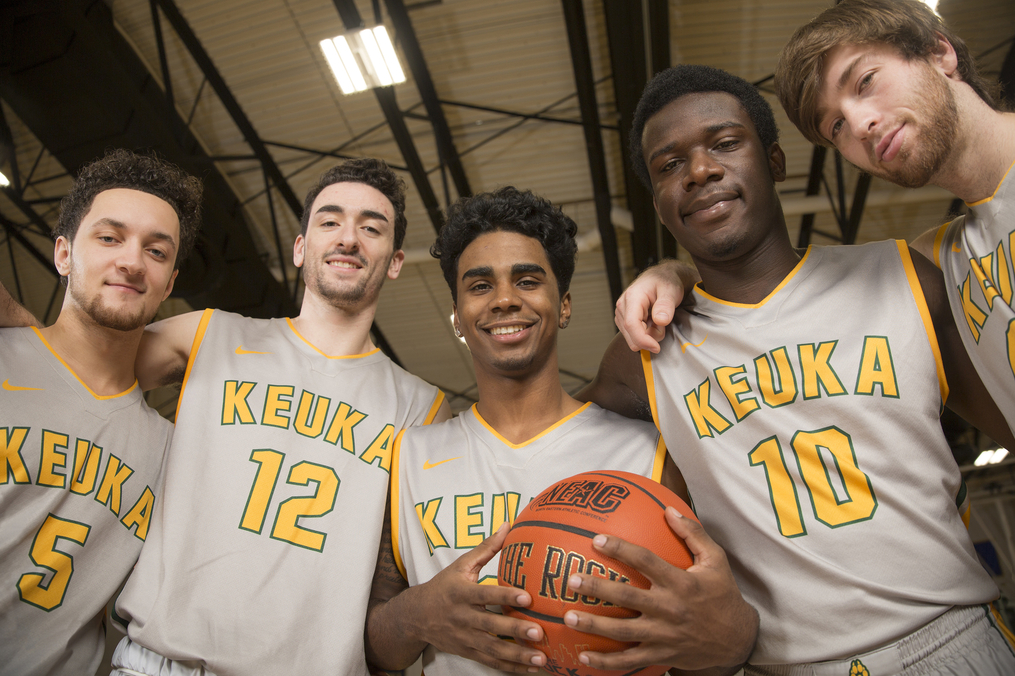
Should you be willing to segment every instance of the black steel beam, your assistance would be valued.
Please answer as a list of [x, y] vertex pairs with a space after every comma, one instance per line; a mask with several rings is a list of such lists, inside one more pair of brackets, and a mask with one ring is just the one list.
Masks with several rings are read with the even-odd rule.
[[582, 4], [582, 0], [562, 0], [571, 56], [580, 108], [584, 125], [584, 131], [592, 181], [597, 220], [612, 301], [616, 303], [622, 291], [622, 282], [616, 236], [611, 220], [611, 202], [605, 156], [599, 125], [599, 118], [587, 32]]
[[59, 277], [52, 260], [48, 258], [37, 249], [35, 245], [22, 234], [16, 225], [5, 217], [0, 214], [0, 222], [10, 237], [17, 241], [21, 246], [47, 270], [55, 276]]
[[634, 266], [640, 271], [659, 261], [659, 234], [652, 196], [635, 174], [630, 162], [630, 131], [635, 109], [647, 81], [647, 68], [645, 52], [645, 35], [641, 3], [627, 0], [603, 0], [618, 120], [620, 144], [626, 200], [632, 216], [633, 226], [631, 241]]
[[[380, 87], [373, 90], [406, 164], [436, 232], [440, 231], [443, 219], [438, 200], [429, 181], [428, 176], [397, 103], [393, 87]], [[347, 30], [360, 28], [363, 23], [354, 0], [332, 0]]]
[[[457, 101], [453, 101], [442, 99], [440, 104], [451, 106], [458, 107], [487, 112], [510, 117], [523, 118], [521, 119], [580, 126], [584, 124], [582, 120], [578, 119], [569, 119], [549, 116], [539, 113], [525, 113], [488, 106]], [[601, 124], [600, 129], [617, 131], [619, 127], [615, 125]]]
[[471, 196], [472, 192], [463, 166], [421, 48], [405, 6], [402, 0], [385, 0], [385, 4], [391, 17], [397, 37], [400, 41], [410, 69], [433, 128], [440, 153], [449, 170], [459, 196]]
[[864, 211], [866, 199], [869, 192], [872, 179], [871, 175], [865, 172], [861, 172], [857, 179], [857, 181], [853, 195], [853, 201], [849, 212], [848, 229], [844, 234], [843, 241], [844, 244], [850, 245], [855, 243], [861, 219]]
[[1003, 99], [1010, 107], [1015, 106], [1015, 40], [1014, 38], [1003, 62], [999, 75], [999, 80], [1002, 90]]
[[[813, 149], [807, 184], [805, 191], [805, 196], [814, 196], [819, 194], [822, 182], [824, 164], [827, 152], [827, 147], [814, 145]], [[797, 247], [808, 247], [811, 242], [811, 238], [815, 217], [814, 213], [802, 215]]]
[[[649, 47], [651, 71], [653, 75], [658, 73], [671, 66], [669, 8], [669, 0], [647, 0], [650, 47]], [[660, 253], [663, 258], [676, 258], [678, 247], [675, 238], [671, 236], [662, 236], [660, 240]]]

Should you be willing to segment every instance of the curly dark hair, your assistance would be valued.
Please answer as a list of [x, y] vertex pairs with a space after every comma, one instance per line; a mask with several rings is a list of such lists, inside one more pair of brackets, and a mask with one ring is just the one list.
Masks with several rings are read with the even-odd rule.
[[342, 182], [362, 183], [376, 189], [387, 197], [394, 207], [395, 218], [394, 229], [394, 251], [401, 249], [407, 226], [405, 214], [406, 187], [404, 181], [396, 175], [383, 160], [371, 158], [359, 158], [349, 160], [326, 171], [306, 195], [302, 217], [300, 234], [305, 237], [310, 217], [310, 212], [314, 202], [321, 192], [330, 185]]
[[175, 211], [179, 219], [180, 239], [174, 267], [178, 269], [192, 250], [201, 224], [202, 184], [199, 179], [188, 174], [178, 167], [153, 155], [136, 153], [125, 149], [115, 149], [107, 152], [105, 156], [86, 165], [79, 172], [71, 190], [61, 201], [61, 210], [57, 226], [53, 234], [54, 238], [61, 236], [72, 242], [82, 220], [90, 209], [96, 195], [107, 190], [119, 188], [137, 190], [151, 194], [167, 202]]
[[685, 95], [697, 93], [721, 92], [730, 94], [736, 98], [750, 118], [763, 145], [766, 150], [778, 141], [779, 132], [771, 107], [754, 85], [741, 78], [720, 69], [702, 65], [681, 64], [662, 71], [652, 78], [646, 86], [634, 113], [630, 138], [630, 152], [633, 169], [645, 186], [651, 191], [652, 186], [642, 149], [642, 139], [645, 126], [649, 119], [673, 101]]
[[577, 225], [555, 205], [529, 191], [507, 186], [494, 191], [460, 199], [448, 209], [446, 221], [430, 251], [432, 256], [439, 259], [445, 279], [449, 286], [453, 300], [457, 303], [457, 269], [460, 256], [467, 246], [481, 235], [491, 232], [502, 231], [515, 232], [538, 240], [543, 246], [557, 282], [561, 298], [568, 291], [575, 266], [577, 247], [575, 240]]

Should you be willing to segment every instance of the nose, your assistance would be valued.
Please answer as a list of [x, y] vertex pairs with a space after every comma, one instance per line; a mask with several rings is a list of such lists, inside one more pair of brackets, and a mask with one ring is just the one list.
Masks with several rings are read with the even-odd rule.
[[336, 234], [337, 238], [336, 244], [348, 253], [352, 253], [358, 250], [358, 240], [359, 230], [356, 225], [347, 223], [339, 227]]
[[140, 244], [135, 244], [129, 243], [120, 248], [117, 264], [120, 269], [130, 276], [135, 276], [143, 273], [146, 269], [145, 254], [144, 247]]
[[725, 171], [723, 166], [706, 148], [694, 149], [689, 155], [686, 164], [686, 171], [683, 181], [684, 190], [689, 190], [693, 187], [700, 187], [711, 181], [721, 180]]
[[867, 139], [877, 127], [879, 121], [879, 117], [876, 110], [872, 106], [861, 103], [855, 103], [855, 104], [845, 107], [843, 113], [845, 122], [854, 138], [862, 141]]
[[503, 312], [516, 311], [520, 308], [521, 302], [515, 284], [511, 282], [502, 282], [496, 284], [494, 292], [491, 301], [491, 310], [495, 312]]

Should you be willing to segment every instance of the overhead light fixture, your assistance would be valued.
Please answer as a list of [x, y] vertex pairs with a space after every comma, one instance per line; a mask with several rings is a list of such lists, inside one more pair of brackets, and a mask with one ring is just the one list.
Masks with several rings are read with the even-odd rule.
[[405, 76], [385, 27], [380, 25], [370, 29], [361, 29], [347, 32], [343, 35], [321, 41], [320, 46], [331, 70], [343, 93], [347, 95], [374, 87], [389, 86], [406, 81]]
[[940, 16], [937, 10], [938, 0], [923, 0], [924, 4], [925, 4], [936, 14]]
[[988, 449], [981, 452], [981, 453], [974, 462], [974, 466], [983, 466], [989, 464], [995, 464], [1001, 462], [1009, 453], [1008, 449], [1002, 448], [996, 449]]
[[6, 187], [10, 185], [9, 179], [1, 172], [0, 173], [0, 187]]

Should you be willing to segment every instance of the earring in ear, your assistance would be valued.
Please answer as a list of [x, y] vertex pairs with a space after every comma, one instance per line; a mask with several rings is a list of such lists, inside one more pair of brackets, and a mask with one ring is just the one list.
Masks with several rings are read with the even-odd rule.
[[454, 327], [454, 332], [456, 336], [456, 337], [461, 338], [464, 336], [461, 332], [460, 328], [457, 326]]

